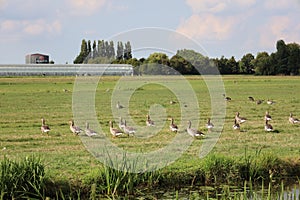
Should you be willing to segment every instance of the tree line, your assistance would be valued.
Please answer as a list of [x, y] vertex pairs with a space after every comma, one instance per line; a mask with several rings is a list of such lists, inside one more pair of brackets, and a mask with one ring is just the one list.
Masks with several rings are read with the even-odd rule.
[[276, 51], [270, 54], [266, 52], [258, 52], [256, 56], [250, 53], [245, 54], [240, 60], [236, 60], [234, 56], [227, 58], [223, 56], [220, 58], [211, 58], [204, 56], [200, 53], [193, 50], [186, 49], [178, 50], [175, 55], [170, 58], [164, 53], [156, 52], [150, 54], [148, 58], [142, 58], [138, 59], [133, 57], [131, 44], [128, 40], [124, 45], [121, 41], [117, 42], [117, 49], [115, 51], [114, 42], [101, 40], [91, 42], [91, 41], [82, 40], [81, 47], [81, 51], [74, 61], [75, 64], [82, 63], [98, 64], [103, 63], [126, 64], [131, 64], [134, 68], [135, 74], [180, 74], [193, 75], [201, 73], [202, 74], [215, 74], [219, 73], [224, 74], [245, 74], [268, 75], [300, 75], [300, 45], [296, 43], [291, 43], [287, 44], [282, 40], [278, 40], [276, 44]]

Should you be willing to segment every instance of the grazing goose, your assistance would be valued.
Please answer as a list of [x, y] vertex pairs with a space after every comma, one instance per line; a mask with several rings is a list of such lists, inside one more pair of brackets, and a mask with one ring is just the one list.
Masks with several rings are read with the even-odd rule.
[[253, 97], [251, 96], [249, 96], [248, 99], [253, 102], [255, 101]]
[[122, 117], [119, 117], [119, 124], [118, 125], [121, 130], [124, 129], [125, 125], [122, 119]]
[[120, 130], [116, 128], [113, 128], [113, 122], [111, 121], [109, 121], [110, 127], [110, 133], [114, 136], [112, 137], [117, 137], [123, 134], [124, 133]]
[[174, 119], [172, 118], [168, 119], [171, 121], [170, 124], [170, 126], [169, 127], [172, 132], [177, 132], [178, 131], [178, 127], [175, 123], [174, 125]]
[[201, 131], [191, 128], [191, 122], [189, 119], [188, 124], [187, 131], [189, 135], [191, 135], [193, 137], [197, 137], [204, 136], [204, 132], [203, 134]]
[[123, 129], [125, 133], [129, 136], [130, 134], [134, 135], [136, 131], [133, 127], [127, 126], [126, 121], [125, 119], [124, 121], [124, 128]]
[[90, 123], [86, 122], [86, 127], [85, 131], [86, 135], [90, 137], [98, 135], [97, 134], [97, 132], [89, 128], [89, 124]]
[[45, 119], [43, 118], [40, 120], [42, 121], [41, 130], [42, 133], [47, 133], [47, 136], [50, 130], [50, 127], [49, 126], [45, 124]]
[[155, 122], [151, 120], [149, 115], [145, 116], [147, 117], [146, 122], [146, 126], [155, 126], [154, 123]]
[[292, 113], [290, 113], [289, 120], [289, 122], [293, 124], [298, 123], [300, 123], [300, 120], [296, 118], [294, 118]]
[[232, 99], [224, 94], [223, 95], [224, 99], [227, 101], [231, 101]]
[[170, 103], [171, 104], [176, 104], [176, 101], [171, 100]]
[[268, 111], [267, 110], [264, 118], [264, 119], [268, 121], [271, 121], [272, 119], [272, 118]]
[[247, 119], [243, 117], [240, 117], [239, 114], [241, 113], [237, 112], [235, 118], [236, 122], [240, 124], [244, 123]]
[[267, 104], [271, 105], [275, 103], [273, 100], [268, 99], [267, 102]]
[[81, 132], [82, 132], [82, 129], [79, 127], [74, 125], [74, 121], [72, 120], [69, 121], [70, 125], [70, 128], [71, 132], [77, 135]]
[[121, 109], [125, 107], [121, 105], [119, 101], [118, 101], [116, 105], [117, 110], [118, 109]]
[[214, 126], [214, 124], [212, 123], [210, 118], [208, 118], [208, 122], [207, 120], [206, 126], [209, 130], [213, 128]]
[[257, 106], [258, 105], [262, 104], [264, 100], [260, 100], [260, 99], [256, 101]]
[[233, 126], [234, 131], [235, 130], [239, 130], [240, 128], [240, 124], [236, 122], [238, 121], [235, 119]]
[[266, 120], [265, 123], [265, 128], [264, 126], [265, 131], [269, 131], [267, 132], [273, 131], [273, 128], [271, 124], [268, 124], [268, 120]]

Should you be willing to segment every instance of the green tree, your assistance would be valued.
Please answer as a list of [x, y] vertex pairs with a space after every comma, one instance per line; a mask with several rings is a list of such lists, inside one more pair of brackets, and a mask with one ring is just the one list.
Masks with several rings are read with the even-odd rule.
[[254, 68], [253, 61], [255, 58], [251, 53], [247, 53], [249, 54], [244, 55], [239, 62], [239, 67], [240, 73], [246, 74], [250, 74], [254, 73]]
[[239, 68], [238, 61], [237, 63], [234, 57], [235, 56], [232, 56], [228, 61], [227, 59], [226, 66], [229, 70], [230, 68], [230, 73], [233, 74], [238, 74], [240, 73]]
[[101, 57], [105, 57], [106, 54], [105, 49], [105, 44], [104, 40], [98, 40], [98, 56]]
[[287, 70], [289, 74], [298, 75], [299, 75], [300, 69], [300, 48], [299, 44], [295, 43], [290, 43], [292, 44], [288, 44], [287, 46], [289, 53], [288, 61], [287, 66]]
[[259, 52], [256, 57], [254, 61], [253, 59], [253, 64], [255, 67], [255, 73], [258, 75], [274, 75], [275, 73], [274, 65], [272, 63], [272, 58], [274, 54], [271, 56], [266, 52]]
[[125, 44], [124, 54], [123, 58], [126, 60], [133, 58], [132, 57], [132, 52], [131, 45], [129, 41], [128, 40]]
[[75, 59], [73, 62], [75, 64], [80, 64], [86, 61], [87, 58], [89, 54], [88, 49], [88, 45], [86, 41], [86, 40], [83, 39], [81, 43], [81, 50], [79, 54]]
[[279, 74], [288, 74], [288, 69], [287, 71], [288, 65], [288, 60], [289, 54], [287, 46], [283, 40], [279, 40], [278, 42], [277, 40], [276, 46], [277, 52], [275, 53], [276, 63], [276, 73]]
[[123, 60], [124, 51], [124, 47], [122, 42], [119, 41], [117, 44], [117, 48], [116, 59], [119, 60]]
[[98, 57], [97, 46], [97, 44], [95, 40], [93, 41], [92, 50], [92, 57], [93, 59], [97, 57]]
[[208, 57], [204, 56], [200, 53], [193, 50], [185, 49], [181, 50], [178, 50], [176, 54], [182, 57], [188, 62], [191, 64], [187, 65], [186, 66], [186, 74], [200, 74], [198, 73], [204, 74], [208, 74], [212, 73], [212, 66], [211, 61]]
[[108, 51], [108, 56], [107, 54], [108, 58], [113, 59], [115, 59], [115, 55], [114, 42], [112, 41], [109, 42]]
[[181, 56], [177, 54], [173, 56], [170, 60], [170, 67], [171, 67], [177, 71], [181, 74], [188, 74], [188, 73], [187, 69], [192, 67], [187, 65], [191, 65], [188, 61]]
[[220, 59], [216, 58], [217, 59], [213, 59], [214, 64], [216, 65], [221, 75], [222, 74], [231, 74], [232, 72], [230, 67], [228, 67], [227, 62], [228, 64], [228, 59], [223, 56]]

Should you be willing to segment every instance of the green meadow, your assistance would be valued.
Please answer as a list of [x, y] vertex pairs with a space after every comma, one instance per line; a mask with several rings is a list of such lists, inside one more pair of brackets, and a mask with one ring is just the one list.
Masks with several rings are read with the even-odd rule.
[[[197, 181], [194, 174], [200, 167], [205, 173], [205, 167], [210, 167], [202, 163], [216, 157], [221, 160], [226, 158], [246, 163], [262, 155], [263, 157], [282, 161], [281, 164], [286, 162], [289, 169], [279, 166], [280, 170], [275, 170], [273, 166], [263, 170], [268, 173], [273, 170], [275, 176], [293, 176], [293, 170], [299, 177], [300, 153], [300, 124], [290, 124], [288, 120], [289, 114], [293, 113], [295, 117], [300, 118], [300, 79], [296, 76], [222, 76], [226, 95], [233, 100], [220, 103], [226, 106], [225, 122], [217, 142], [206, 158], [199, 158], [199, 153], [204, 141], [210, 139], [210, 132], [206, 129], [205, 124], [212, 111], [212, 98], [204, 80], [199, 76], [185, 76], [196, 96], [199, 109], [199, 124], [191, 124], [206, 134], [203, 138], [195, 139], [183, 154], [171, 164], [160, 170], [165, 175], [165, 184], [172, 183], [166, 179], [174, 175], [174, 180], [179, 180], [183, 182], [174, 185], [186, 184], [191, 185], [191, 181]], [[61, 185], [65, 184], [80, 188], [89, 187], [94, 177], [103, 166], [85, 147], [82, 141], [88, 137], [82, 132], [79, 137], [71, 133], [68, 122], [74, 118], [72, 107], [75, 77], [1, 77], [0, 82], [0, 149], [1, 161], [5, 158], [15, 160], [33, 155], [40, 158], [45, 167], [47, 175], [54, 185]], [[179, 124], [183, 105], [186, 105], [187, 109], [193, 107], [188, 101], [181, 102], [170, 89], [162, 85], [151, 83], [151, 78], [146, 76], [144, 84], [136, 89], [127, 88], [132, 94], [129, 99], [128, 107], [124, 108], [136, 126], [145, 127], [146, 115], [150, 113], [153, 119], [159, 127], [151, 137], [127, 137], [113, 138], [109, 131], [109, 121], [114, 119], [116, 127], [118, 122], [112, 111], [115, 106], [112, 100], [116, 86], [120, 77], [104, 77], [100, 78], [95, 91], [95, 105], [96, 117], [104, 133], [104, 137], [118, 147], [129, 152], [149, 152], [161, 149], [170, 143], [176, 134], [169, 131], [170, 122], [167, 118], [173, 117], [179, 128], [178, 134], [190, 137], [186, 132], [187, 125], [186, 120]], [[236, 111], [247, 119], [239, 131], [232, 128]], [[264, 115], [267, 110], [272, 117], [273, 132], [264, 132]], [[46, 119], [46, 124], [50, 126], [51, 130], [48, 135], [40, 132], [42, 116]], [[176, 77], [160, 77], [170, 81], [185, 94], [186, 90], [180, 86], [176, 86]], [[265, 101], [259, 105], [247, 98], [251, 96]], [[207, 178], [206, 183], [215, 182], [218, 174], [210, 174], [212, 178]], [[195, 121], [195, 110], [188, 110], [192, 116], [190, 120]], [[265, 102], [270, 98], [276, 102], [270, 106]], [[175, 174], [186, 173], [185, 177], [175, 176]], [[126, 79], [129, 83], [133, 77], [127, 77]], [[217, 123], [218, 118], [213, 118], [212, 122]], [[91, 124], [91, 128], [97, 130], [95, 125]], [[225, 161], [220, 167], [226, 168]], [[269, 177], [270, 173], [260, 176]], [[79, 124], [83, 130], [85, 124]], [[237, 180], [244, 180], [240, 176]], [[126, 85], [121, 88], [126, 90]], [[287, 173], [281, 173], [283, 169]], [[259, 163], [269, 162], [266, 160]], [[219, 97], [223, 98], [221, 92]], [[169, 103], [174, 100], [174, 104]]]

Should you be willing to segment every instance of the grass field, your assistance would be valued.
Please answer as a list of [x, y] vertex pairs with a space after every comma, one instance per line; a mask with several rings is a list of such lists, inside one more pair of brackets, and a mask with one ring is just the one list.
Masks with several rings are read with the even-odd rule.
[[[1, 77], [0, 82], [0, 154], [13, 159], [28, 156], [33, 154], [39, 156], [46, 166], [46, 171], [53, 179], [66, 180], [73, 182], [83, 182], [92, 176], [96, 168], [103, 165], [86, 150], [81, 140], [87, 138], [74, 136], [70, 131], [68, 121], [73, 118], [72, 105], [73, 90], [75, 77]], [[226, 103], [226, 111], [224, 128], [218, 141], [211, 153], [232, 157], [243, 157], [246, 148], [250, 154], [260, 150], [265, 153], [275, 155], [282, 159], [300, 163], [300, 124], [293, 125], [288, 123], [288, 117], [290, 112], [300, 119], [300, 77], [285, 77], [278, 76], [274, 77], [246, 76], [224, 76], [223, 80], [227, 96], [231, 97], [232, 101]], [[167, 88], [158, 84], [146, 84], [134, 91], [130, 99], [128, 112], [135, 124], [141, 127], [145, 126], [145, 117], [151, 109], [165, 112], [162, 118], [158, 112], [149, 112], [162, 130], [148, 138], [132, 137], [113, 138], [109, 132], [109, 126], [108, 121], [113, 119], [111, 108], [111, 99], [119, 77], [101, 77], [96, 90], [95, 101], [96, 115], [107, 139], [120, 148], [130, 152], [150, 152], [166, 146], [177, 135], [168, 130], [168, 117], [174, 117], [175, 123], [180, 121], [181, 109], [178, 103], [170, 104], [170, 100], [181, 101]], [[205, 83], [200, 77], [196, 76], [186, 77], [194, 90], [197, 97], [200, 110], [199, 128], [206, 133], [206, 137], [201, 140], [195, 140], [181, 157], [163, 170], [175, 172], [194, 170], [200, 165], [199, 151], [203, 141], [210, 137], [205, 127], [205, 123], [211, 112], [210, 95]], [[232, 127], [235, 114], [238, 110], [248, 121], [241, 125], [241, 131], [234, 131]], [[273, 119], [271, 122], [276, 132], [264, 132], [264, 118], [265, 111], [269, 111]], [[44, 117], [51, 130], [48, 136], [40, 133], [41, 117]], [[249, 96], [265, 100], [260, 106], [248, 100]], [[190, 137], [185, 131], [186, 122], [179, 124], [180, 133]], [[266, 99], [272, 99], [277, 102], [272, 105], [266, 104]], [[169, 80], [176, 84], [176, 79]], [[195, 116], [190, 109], [191, 117]]]

